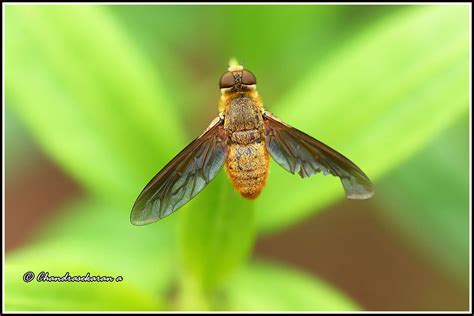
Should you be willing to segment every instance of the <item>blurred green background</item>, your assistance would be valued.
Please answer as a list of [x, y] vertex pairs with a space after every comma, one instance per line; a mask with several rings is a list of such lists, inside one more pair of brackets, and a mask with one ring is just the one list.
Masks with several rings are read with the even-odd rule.
[[[61, 5], [5, 5], [5, 60], [6, 224], [5, 307], [7, 311], [142, 310], [256, 310], [279, 311], [304, 310], [321, 311], [386, 310], [468, 310], [469, 297], [469, 123], [470, 5], [349, 6], [345, 5], [253, 6]], [[320, 175], [303, 180], [286, 172], [272, 162], [267, 187], [255, 202], [244, 201], [235, 193], [223, 172], [198, 196], [172, 216], [149, 226], [135, 227], [129, 223], [130, 208], [147, 181], [183, 147], [202, 132], [217, 113], [218, 80], [233, 55], [256, 75], [264, 106], [280, 118], [342, 152], [361, 167], [375, 183], [376, 196], [368, 201], [345, 201], [339, 179]], [[125, 281], [110, 283], [26, 283], [21, 279], [26, 271], [48, 271], [50, 275], [122, 275]]]

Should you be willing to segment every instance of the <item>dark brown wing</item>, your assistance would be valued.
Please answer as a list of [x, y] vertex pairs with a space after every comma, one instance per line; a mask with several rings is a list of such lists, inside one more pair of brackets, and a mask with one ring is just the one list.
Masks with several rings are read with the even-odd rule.
[[322, 171], [324, 175], [331, 174], [340, 178], [346, 194], [346, 197], [352, 199], [366, 199], [373, 196], [373, 190], [371, 182], [361, 169], [341, 154], [331, 148], [308, 135], [284, 123], [270, 113], [265, 111], [264, 119], [266, 138], [266, 146], [272, 157], [280, 166], [293, 174], [297, 172], [303, 178]]
[[193, 141], [165, 166], [145, 187], [137, 199], [132, 209], [131, 216], [131, 223], [135, 225], [145, 225], [156, 221], [167, 216], [182, 206], [189, 201], [196, 195], [214, 178], [223, 165], [227, 156], [226, 136], [223, 127], [223, 119], [217, 118], [202, 135]]

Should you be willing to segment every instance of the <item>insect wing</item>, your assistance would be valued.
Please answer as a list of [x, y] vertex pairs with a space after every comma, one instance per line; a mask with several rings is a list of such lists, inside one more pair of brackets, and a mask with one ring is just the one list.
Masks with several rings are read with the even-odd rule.
[[272, 157], [281, 167], [294, 174], [297, 172], [303, 178], [311, 176], [322, 171], [324, 175], [331, 174], [340, 178], [346, 194], [346, 197], [352, 199], [366, 199], [373, 196], [373, 190], [371, 182], [361, 169], [348, 159], [333, 149], [299, 130], [289, 126], [271, 114], [272, 113], [264, 112], [264, 122], [266, 138], [266, 146]]
[[202, 135], [193, 141], [165, 166], [147, 185], [143, 190], [137, 199], [132, 209], [131, 216], [131, 223], [135, 225], [145, 225], [156, 221], [169, 215], [189, 201], [203, 189], [216, 175], [223, 165], [227, 156], [226, 136], [223, 127], [223, 119], [217, 118]]

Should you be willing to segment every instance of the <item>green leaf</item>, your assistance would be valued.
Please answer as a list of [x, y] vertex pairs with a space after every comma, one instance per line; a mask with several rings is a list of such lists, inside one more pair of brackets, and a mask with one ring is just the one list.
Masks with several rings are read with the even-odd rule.
[[6, 103], [19, 114], [46, 151], [63, 165], [77, 180], [96, 193], [130, 202], [138, 194], [141, 187], [156, 172], [158, 167], [167, 162], [183, 140], [174, 108], [167, 101], [163, 84], [150, 64], [134, 47], [133, 42], [122, 30], [106, 9], [100, 6], [20, 6], [8, 5], [5, 12], [6, 54]]
[[[182, 276], [185, 306], [208, 309], [204, 304], [213, 304], [206, 301], [219, 286], [246, 260], [253, 246], [255, 237], [253, 202], [245, 200], [236, 192], [228, 182], [223, 170], [210, 185], [192, 202], [192, 206], [182, 210], [179, 228], [180, 254], [184, 272]], [[198, 302], [193, 299], [197, 295], [202, 296], [202, 302]]]
[[23, 260], [7, 260], [5, 267], [5, 311], [122, 311], [147, 310], [159, 310], [165, 308], [163, 303], [154, 297], [152, 293], [141, 290], [128, 283], [126, 278], [120, 282], [115, 281], [111, 282], [42, 282], [35, 280], [28, 283], [23, 281], [24, 274], [30, 271], [35, 273], [36, 278], [41, 272], [48, 272], [49, 276], [63, 277], [68, 270], [70, 276], [86, 276], [87, 272], [91, 276], [111, 276], [115, 279], [118, 275], [113, 275], [105, 270], [100, 270], [78, 261], [70, 261], [59, 258], [50, 257], [44, 261], [40, 261], [33, 257]]
[[234, 276], [228, 288], [228, 300], [231, 310], [240, 311], [356, 311], [360, 309], [356, 303], [336, 289], [328, 285], [324, 282], [304, 273], [291, 268], [267, 262], [255, 262], [246, 266]]
[[[340, 151], [356, 163], [374, 181], [416, 152], [438, 132], [450, 124], [467, 110], [469, 102], [469, 6], [425, 6], [402, 12], [380, 21], [345, 46], [323, 66], [316, 67], [279, 105], [267, 108], [281, 119]], [[343, 190], [338, 178], [318, 176], [303, 180], [284, 171], [272, 163], [268, 185], [257, 202], [256, 209], [258, 229], [268, 232], [294, 223], [343, 196]]]
[[[141, 291], [147, 292], [154, 297], [158, 295], [162, 300], [171, 286], [176, 264], [175, 225], [176, 221], [172, 219], [145, 227], [137, 227], [130, 224], [128, 218], [116, 218], [116, 214], [120, 206], [97, 201], [83, 201], [62, 211], [60, 216], [50, 223], [48, 227], [37, 235], [36, 240], [33, 244], [8, 254], [7, 258], [14, 268], [17, 262], [28, 266], [31, 271], [40, 270], [48, 271], [54, 269], [63, 274], [71, 268], [66, 263], [79, 263], [107, 275], [114, 274], [123, 276], [127, 284]], [[66, 264], [57, 264], [56, 261], [62, 261]]]
[[[316, 67], [324, 65], [324, 61], [352, 34], [356, 34], [366, 23], [384, 12], [396, 12], [394, 5], [389, 10], [383, 6], [344, 6], [322, 5], [290, 5], [268, 6], [253, 5], [232, 7], [231, 6], [213, 7], [214, 16], [221, 18], [212, 19], [212, 14], [207, 20], [211, 27], [218, 22], [221, 26], [217, 28], [219, 38], [226, 38], [228, 31], [228, 21], [244, 21], [245, 28], [252, 32], [235, 32], [230, 40], [222, 41], [218, 48], [226, 53], [221, 57], [234, 56], [245, 66], [249, 68], [257, 75], [258, 89], [268, 107], [272, 108], [287, 91], [289, 87], [300, 83], [300, 79]], [[227, 61], [218, 59], [219, 65]], [[349, 18], [351, 23], [346, 23]]]
[[469, 118], [466, 114], [452, 126], [435, 138], [426, 148], [383, 178], [380, 184], [383, 199], [378, 200], [384, 204], [387, 211], [386, 215], [402, 229], [401, 237], [418, 247], [421, 252], [430, 257], [435, 257], [431, 262], [451, 271], [450, 275], [465, 283], [469, 280], [469, 155]]

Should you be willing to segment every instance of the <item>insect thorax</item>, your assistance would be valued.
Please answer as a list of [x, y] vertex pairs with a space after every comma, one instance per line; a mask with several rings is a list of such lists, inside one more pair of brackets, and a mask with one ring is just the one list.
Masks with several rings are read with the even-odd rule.
[[261, 110], [258, 104], [256, 104], [255, 100], [250, 97], [246, 95], [242, 95], [233, 98], [229, 100], [224, 112], [225, 118], [225, 122], [224, 127], [228, 133], [231, 133], [241, 131], [259, 130], [262, 124]]

